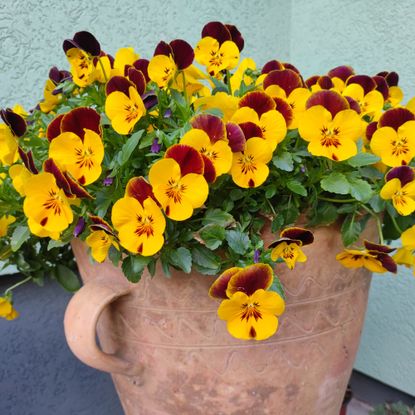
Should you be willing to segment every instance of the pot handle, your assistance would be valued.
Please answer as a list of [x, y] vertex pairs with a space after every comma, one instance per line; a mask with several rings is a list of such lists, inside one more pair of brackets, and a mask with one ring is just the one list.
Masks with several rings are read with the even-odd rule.
[[70, 348], [77, 358], [86, 364], [96, 369], [107, 372], [133, 376], [139, 375], [142, 371], [142, 365], [129, 362], [115, 354], [109, 354], [102, 351], [98, 346], [96, 342], [96, 328], [99, 318], [105, 307], [118, 298], [129, 294], [131, 287], [126, 281], [111, 281], [111, 285], [99, 278], [88, 282], [73, 296], [68, 305], [65, 313], [64, 322], [65, 335]]

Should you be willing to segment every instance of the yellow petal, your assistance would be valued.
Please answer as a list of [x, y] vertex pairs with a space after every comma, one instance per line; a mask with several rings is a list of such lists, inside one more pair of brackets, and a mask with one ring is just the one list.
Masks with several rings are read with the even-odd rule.
[[219, 42], [212, 37], [207, 36], [201, 39], [196, 46], [195, 51], [195, 60], [200, 64], [204, 66], [209, 66], [211, 57], [217, 53], [219, 49]]
[[150, 61], [148, 67], [148, 74], [151, 80], [155, 82], [160, 88], [167, 86], [169, 82], [177, 71], [177, 68], [175, 63], [171, 56], [170, 57], [163, 55], [155, 55]]
[[259, 125], [259, 119], [258, 115], [255, 110], [249, 107], [241, 107], [234, 113], [231, 119], [231, 122], [235, 123], [240, 124], [248, 122], [251, 122], [257, 125]]
[[281, 113], [275, 110], [272, 110], [265, 113], [261, 116], [259, 124], [266, 142], [270, 144], [272, 151], [274, 151], [278, 144], [283, 141], [285, 137], [287, 132], [287, 128], [285, 120]]
[[360, 118], [358, 114], [353, 110], [343, 110], [336, 114], [333, 120], [332, 128], [338, 128], [340, 132], [341, 140], [350, 140], [355, 141], [362, 136], [363, 131], [362, 128], [362, 123]]
[[124, 47], [126, 48], [121, 48], [116, 52], [114, 62], [114, 68], [123, 71], [126, 65], [133, 65], [134, 62], [138, 59], [139, 59], [139, 55], [136, 53], [132, 47]]
[[302, 138], [307, 141], [320, 141], [322, 133], [321, 132], [322, 128], [327, 127], [330, 123], [332, 119], [330, 112], [322, 106], [318, 105], [312, 107], [308, 109], [303, 113], [299, 119], [299, 123], [298, 128], [299, 133]]
[[415, 249], [415, 225], [414, 225], [402, 233], [401, 238], [402, 244], [408, 249]]

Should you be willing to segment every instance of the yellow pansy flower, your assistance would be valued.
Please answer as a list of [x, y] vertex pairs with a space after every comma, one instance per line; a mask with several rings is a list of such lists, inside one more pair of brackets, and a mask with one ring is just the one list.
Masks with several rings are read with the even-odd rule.
[[0, 237], [3, 237], [7, 235], [8, 231], [8, 226], [16, 221], [16, 219], [14, 216], [10, 215], [3, 215], [0, 219]]
[[19, 313], [14, 309], [12, 304], [9, 299], [4, 297], [0, 297], [0, 317], [5, 319], [8, 320], [12, 320], [16, 319], [19, 315]]
[[71, 67], [71, 72], [73, 81], [77, 86], [81, 87], [85, 87], [89, 85], [94, 82], [94, 78], [93, 74], [95, 69], [94, 67], [92, 58], [84, 51], [78, 48], [72, 48], [66, 51], [66, 55]]
[[128, 90], [128, 96], [124, 93], [120, 91], [114, 91], [108, 95], [105, 104], [105, 111], [111, 122], [112, 126], [116, 132], [123, 135], [131, 133], [135, 125], [141, 117], [145, 115], [146, 111], [144, 104], [136, 89], [131, 85]]
[[160, 88], [166, 87], [177, 71], [177, 67], [172, 56], [156, 55], [150, 61], [148, 68], [148, 74], [151, 80], [155, 82]]
[[91, 253], [94, 260], [101, 263], [106, 259], [109, 250], [112, 245], [119, 251], [119, 246], [117, 242], [114, 237], [103, 230], [97, 230], [99, 231], [94, 231], [87, 237], [85, 241], [87, 245], [91, 248]]
[[360, 84], [353, 83], [346, 86], [346, 88], [342, 91], [342, 95], [351, 98], [356, 101], [359, 106], [360, 110], [360, 114], [362, 117], [366, 115], [374, 120], [378, 120], [382, 112], [384, 104], [384, 100], [382, 95], [378, 90], [373, 90], [365, 94], [364, 88]]
[[73, 222], [73, 214], [68, 200], [63, 190], [58, 187], [54, 176], [50, 173], [43, 172], [28, 178], [24, 191], [26, 195], [23, 206], [24, 212], [28, 219], [28, 224], [31, 232], [41, 237], [51, 235], [55, 236], [67, 228]]
[[232, 180], [239, 186], [243, 188], [252, 188], [260, 186], [267, 178], [269, 174], [269, 170], [267, 163], [272, 159], [272, 150], [265, 140], [258, 137], [254, 137], [247, 140], [243, 151], [234, 153], [233, 156], [233, 161], [231, 169]]

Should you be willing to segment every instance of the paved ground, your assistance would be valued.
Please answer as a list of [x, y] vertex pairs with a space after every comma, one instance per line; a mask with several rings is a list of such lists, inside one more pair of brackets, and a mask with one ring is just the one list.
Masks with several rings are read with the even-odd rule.
[[350, 403], [348, 407], [347, 415], [367, 415], [371, 412], [369, 412], [372, 408], [367, 405], [364, 403], [353, 399]]

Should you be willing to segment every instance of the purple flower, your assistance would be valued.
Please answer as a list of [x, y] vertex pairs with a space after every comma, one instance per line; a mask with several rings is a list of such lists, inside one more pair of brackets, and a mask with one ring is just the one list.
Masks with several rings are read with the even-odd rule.
[[258, 249], [254, 251], [254, 255], [253, 260], [254, 263], [258, 263], [260, 258], [260, 249], [259, 251]]
[[156, 137], [153, 141], [152, 145], [151, 146], [151, 152], [154, 153], [159, 153], [160, 149], [161, 149], [161, 145], [158, 143], [158, 139]]
[[86, 222], [85, 221], [83, 217], [80, 217], [74, 229], [73, 233], [74, 237], [78, 237], [83, 231], [85, 227]]
[[113, 182], [113, 178], [111, 177], [107, 177], [103, 179], [103, 185], [106, 186], [111, 186]]

